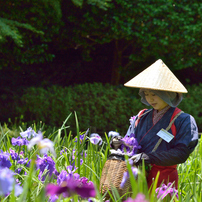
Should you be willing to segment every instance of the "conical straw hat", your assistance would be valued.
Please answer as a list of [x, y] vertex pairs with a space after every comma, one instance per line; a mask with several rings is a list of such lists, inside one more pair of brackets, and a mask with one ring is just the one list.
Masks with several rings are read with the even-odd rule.
[[154, 63], [136, 76], [132, 79], [125, 83], [124, 86], [138, 88], [143, 88], [157, 90], [167, 91], [183, 93], [187, 93], [188, 91], [170, 70], [160, 58], [159, 60], [158, 60]]

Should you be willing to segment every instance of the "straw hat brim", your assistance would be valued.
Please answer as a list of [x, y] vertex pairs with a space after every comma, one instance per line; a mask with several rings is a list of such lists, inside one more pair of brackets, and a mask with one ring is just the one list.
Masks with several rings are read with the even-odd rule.
[[183, 85], [171, 71], [160, 58], [159, 60], [158, 60], [150, 66], [144, 70], [132, 79], [123, 85], [127, 87], [139, 88], [157, 90], [175, 92], [182, 93], [186, 93], [188, 92], [186, 88]]

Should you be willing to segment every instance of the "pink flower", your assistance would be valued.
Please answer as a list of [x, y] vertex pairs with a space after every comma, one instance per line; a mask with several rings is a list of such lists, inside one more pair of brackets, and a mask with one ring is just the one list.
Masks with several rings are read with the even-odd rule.
[[129, 198], [125, 201], [123, 202], [148, 202], [150, 201], [146, 200], [145, 195], [140, 193], [138, 193], [135, 199]]
[[162, 186], [157, 188], [155, 191], [156, 191], [157, 194], [158, 192], [157, 198], [161, 198], [162, 196], [162, 199], [166, 197], [168, 195], [172, 196], [171, 197], [175, 194], [177, 199], [178, 199], [178, 191], [174, 188], [172, 188], [172, 183], [168, 183], [168, 185], [162, 184]]

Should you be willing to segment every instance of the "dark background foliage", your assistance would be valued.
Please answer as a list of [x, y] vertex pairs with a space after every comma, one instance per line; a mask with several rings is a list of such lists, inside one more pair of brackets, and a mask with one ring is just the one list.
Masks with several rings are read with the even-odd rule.
[[[202, 52], [201, 29], [202, 3], [197, 1], [179, 0], [140, 0], [74, 0], [70, 1], [64, 0], [43, 0], [39, 1], [31, 0], [12, 0], [1, 2], [0, 13], [0, 89], [1, 115], [0, 119], [3, 123], [9, 118], [14, 119], [23, 113], [25, 122], [43, 117], [43, 121], [49, 124], [60, 124], [59, 118], [64, 118], [68, 113], [75, 109], [80, 116], [84, 116], [85, 111], [79, 112], [87, 106], [91, 112], [90, 116], [95, 113], [92, 109], [97, 107], [96, 103], [103, 107], [109, 105], [110, 109], [117, 110], [116, 116], [124, 116], [122, 120], [131, 115], [132, 111], [137, 112], [142, 107], [136, 103], [137, 107], [126, 113], [127, 105], [129, 93], [124, 94], [123, 84], [157, 60], [161, 58], [180, 80], [185, 85], [200, 84], [202, 75], [201, 71], [202, 63], [201, 56]], [[200, 107], [200, 93], [196, 96], [197, 102], [190, 102], [190, 108]], [[114, 112], [106, 109], [104, 118], [110, 122]], [[100, 97], [99, 90], [107, 93], [102, 100], [95, 98]], [[62, 112], [60, 102], [64, 103], [65, 114], [58, 117]], [[84, 130], [87, 125], [96, 125], [100, 129], [100, 123], [92, 122], [85, 125]], [[119, 107], [115, 104], [113, 108], [111, 102], [122, 103]], [[68, 108], [68, 102], [71, 102], [74, 109]], [[95, 93], [91, 99], [87, 99], [91, 92]], [[70, 94], [76, 97], [72, 99], [66, 99]], [[103, 86], [95, 87], [95, 85], [108, 85], [107, 90]], [[83, 94], [78, 90], [80, 87], [85, 94]], [[195, 115], [201, 118], [201, 112]], [[119, 124], [117, 119], [117, 127], [123, 127]], [[90, 121], [81, 118], [83, 122]], [[103, 125], [101, 130], [108, 126]], [[102, 115], [102, 110], [97, 109]], [[78, 103], [82, 107], [76, 107]], [[115, 124], [110, 127], [115, 128]], [[192, 95], [191, 91], [188, 96]]]

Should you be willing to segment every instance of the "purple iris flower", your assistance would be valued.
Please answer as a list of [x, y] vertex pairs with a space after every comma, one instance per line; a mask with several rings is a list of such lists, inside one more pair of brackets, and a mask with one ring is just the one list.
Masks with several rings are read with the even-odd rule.
[[61, 186], [60, 186], [52, 184], [48, 184], [46, 187], [46, 194], [49, 195], [59, 195], [63, 193], [63, 196], [69, 197], [75, 194], [77, 194], [81, 197], [84, 198], [95, 197], [96, 195], [96, 191], [93, 183], [92, 182], [88, 182], [87, 184], [86, 180], [84, 184], [82, 181], [76, 180], [73, 178], [71, 178], [63, 182]]
[[19, 164], [26, 164], [28, 160], [28, 158], [23, 159], [23, 158], [20, 159], [16, 162]]
[[56, 202], [58, 200], [58, 196], [56, 195], [52, 195], [54, 196], [50, 196], [48, 202]]
[[[84, 141], [82, 140], [85, 140], [85, 138], [87, 135], [89, 131], [89, 127], [86, 132], [84, 133], [86, 134], [80, 135], [79, 140], [80, 138], [80, 143]], [[75, 142], [77, 142], [77, 136], [75, 139]]]
[[6, 152], [3, 152], [1, 149], [0, 158], [0, 167], [4, 167], [5, 169], [5, 167], [10, 168], [12, 164], [11, 165], [10, 158], [10, 154]]
[[[84, 139], [84, 135], [80, 135], [79, 140], [80, 138], [80, 142], [82, 142]], [[75, 142], [77, 142], [77, 136], [75, 139]]]
[[123, 202], [148, 202], [150, 201], [146, 200], [146, 198], [144, 194], [138, 193], [135, 199], [129, 198], [125, 201]]
[[10, 149], [10, 153], [12, 160], [19, 160], [20, 158], [20, 157], [14, 150]]
[[[72, 154], [70, 160], [71, 163], [74, 167], [75, 161], [74, 163], [75, 159], [75, 149], [73, 149]], [[84, 154], [85, 158], [87, 156], [86, 152], [83, 153], [83, 151], [80, 153], [81, 157], [83, 157]], [[81, 158], [80, 159], [80, 165], [84, 164], [83, 163], [83, 159]]]
[[21, 194], [22, 192], [22, 187], [17, 184], [15, 184], [15, 181], [13, 175], [15, 174], [12, 171], [7, 168], [0, 168], [0, 195], [4, 195], [4, 196], [9, 194], [12, 190], [13, 189], [13, 185], [15, 185], [15, 196], [17, 196]]
[[[127, 181], [128, 179], [129, 181], [129, 172], [127, 171], [125, 172], [124, 172], [121, 184], [120, 185], [121, 188], [124, 188], [124, 186]], [[136, 179], [138, 174], [138, 169], [135, 167], [131, 167], [132, 171], [133, 174]]]
[[62, 155], [62, 154], [67, 152], [67, 149], [64, 150], [64, 149], [60, 151], [60, 155]]
[[77, 179], [76, 180], [80, 178], [80, 175], [77, 173], [73, 173], [75, 172], [77, 168], [75, 166], [69, 165], [71, 166], [67, 166], [67, 171], [62, 170], [60, 174], [58, 175], [57, 180], [57, 184], [60, 185], [62, 184], [62, 182], [67, 180], [71, 178]]
[[168, 195], [170, 195], [172, 197], [174, 194], [178, 200], [178, 191], [174, 188], [172, 188], [172, 183], [170, 182], [169, 181], [168, 185], [162, 184], [162, 186], [157, 188], [155, 191], [156, 191], [157, 194], [158, 192], [157, 198], [160, 198], [161, 196], [161, 200], [162, 199]]
[[120, 140], [124, 142], [125, 143], [121, 145], [121, 150], [123, 153], [125, 148], [127, 153], [129, 156], [132, 156], [137, 153], [138, 149], [142, 148], [141, 147], [138, 143], [136, 139], [137, 138], [131, 137], [126, 136]]
[[[36, 165], [37, 165], [37, 169], [40, 169], [39, 176], [38, 175], [39, 180], [40, 180], [44, 181], [47, 175], [52, 176], [52, 174], [58, 175], [58, 173], [56, 169], [55, 168], [55, 163], [51, 157], [46, 155], [45, 153], [44, 157], [40, 158], [42, 157], [37, 156]], [[47, 171], [47, 172], [44, 176], [43, 174], [46, 169]]]
[[26, 167], [30, 167], [31, 160], [30, 160], [26, 162]]
[[25, 138], [18, 137], [17, 138], [13, 138], [12, 137], [11, 142], [13, 146], [19, 145], [17, 146], [28, 145], [29, 143], [29, 141]]
[[22, 170], [22, 168], [17, 168], [15, 171], [15, 173], [20, 174], [20, 173]]
[[89, 136], [91, 137], [89, 138], [91, 143], [97, 145], [99, 143], [100, 146], [102, 143], [102, 139], [99, 134], [95, 133], [93, 133]]
[[33, 137], [37, 136], [37, 133], [30, 127], [28, 128], [27, 129], [27, 130], [23, 132], [20, 133], [20, 135], [24, 138], [28, 138], [29, 140], [32, 136]]
[[70, 165], [66, 167], [67, 170], [70, 175], [74, 175], [73, 174], [76, 170], [77, 168], [74, 166]]
[[67, 171], [63, 170], [62, 170], [58, 176], [57, 179], [57, 184], [60, 185], [62, 185], [60, 184], [64, 181], [66, 181], [68, 173], [67, 175]]
[[132, 124], [134, 120], [135, 120], [137, 116], [132, 116], [129, 120], [130, 124]]

